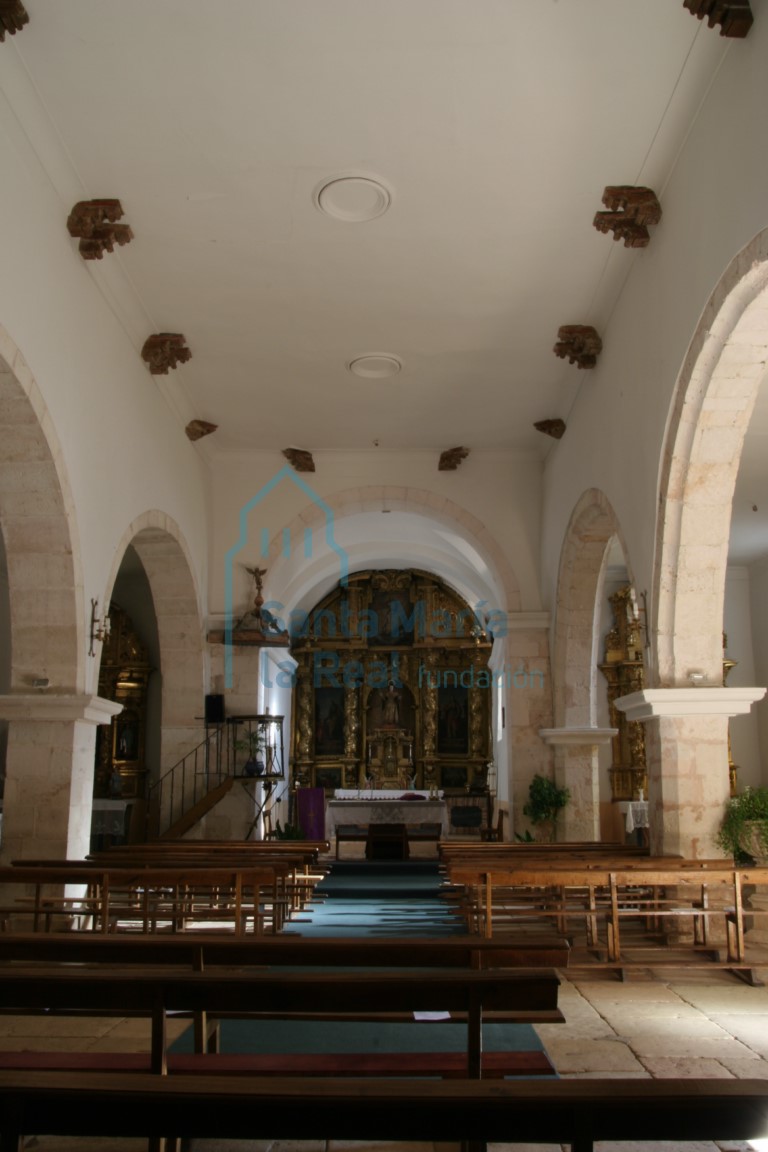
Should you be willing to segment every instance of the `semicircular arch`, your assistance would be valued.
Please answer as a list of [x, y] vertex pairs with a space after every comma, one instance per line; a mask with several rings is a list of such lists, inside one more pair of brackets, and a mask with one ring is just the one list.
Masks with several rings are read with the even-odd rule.
[[722, 681], [722, 624], [733, 495], [745, 436], [768, 359], [768, 228], [734, 258], [711, 295], [699, 321], [676, 384], [662, 460], [654, 585], [654, 629], [657, 647], [655, 677], [661, 687], [688, 686], [690, 668], [700, 669], [712, 684]]

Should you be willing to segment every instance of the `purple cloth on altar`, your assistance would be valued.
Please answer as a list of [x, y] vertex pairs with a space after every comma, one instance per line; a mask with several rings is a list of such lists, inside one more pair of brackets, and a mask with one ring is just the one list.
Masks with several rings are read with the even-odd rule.
[[300, 788], [296, 790], [297, 813], [297, 821], [306, 840], [325, 840], [325, 793], [323, 788]]

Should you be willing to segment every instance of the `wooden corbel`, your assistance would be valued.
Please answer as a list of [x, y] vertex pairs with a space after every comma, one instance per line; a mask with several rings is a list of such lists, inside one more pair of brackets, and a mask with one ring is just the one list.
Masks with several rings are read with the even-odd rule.
[[67, 227], [70, 235], [80, 239], [79, 250], [85, 260], [102, 259], [104, 251], [112, 252], [115, 244], [122, 245], [128, 244], [134, 235], [128, 225], [115, 223], [123, 216], [123, 210], [119, 200], [113, 198], [76, 202], [67, 220]]
[[191, 350], [186, 346], [185, 338], [182, 334], [170, 333], [160, 333], [148, 337], [144, 344], [141, 354], [144, 361], [148, 364], [151, 374], [167, 374], [170, 369], [175, 369], [179, 363], [184, 363], [191, 359]]
[[731, 38], [746, 38], [754, 19], [749, 0], [684, 0], [684, 7], [700, 20], [706, 18], [710, 29], [718, 23], [721, 27], [720, 35]]
[[0, 0], [0, 42], [4, 42], [6, 33], [12, 35], [21, 30], [29, 21], [29, 16], [20, 0]]
[[594, 327], [579, 325], [567, 325], [559, 327], [558, 338], [553, 350], [558, 357], [567, 358], [570, 364], [576, 364], [581, 369], [590, 369], [595, 367], [597, 358], [602, 349], [602, 341]]
[[469, 449], [461, 446], [458, 446], [451, 449], [443, 451], [439, 459], [438, 470], [442, 471], [457, 470], [462, 461], [469, 455]]
[[185, 429], [186, 434], [190, 441], [194, 442], [216, 431], [219, 426], [205, 421], [196, 419], [188, 423]]
[[644, 247], [648, 245], [650, 238], [647, 225], [656, 225], [661, 218], [662, 212], [658, 201], [652, 190], [644, 187], [622, 186], [609, 186], [604, 189], [602, 202], [608, 211], [596, 212], [593, 223], [595, 228], [602, 233], [614, 232], [614, 240], [623, 240], [626, 247]]
[[290, 463], [296, 472], [302, 473], [311, 473], [315, 472], [315, 464], [311, 452], [293, 447], [290, 447], [283, 450], [283, 454]]
[[534, 423], [534, 428], [539, 431], [558, 440], [562, 438], [566, 430], [566, 423], [561, 419], [555, 418], [553, 419], [547, 419], [540, 421]]

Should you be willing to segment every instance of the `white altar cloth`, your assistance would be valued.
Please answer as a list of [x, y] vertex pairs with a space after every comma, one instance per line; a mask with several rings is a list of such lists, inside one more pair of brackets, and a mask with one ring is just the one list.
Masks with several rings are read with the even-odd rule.
[[[359, 788], [355, 789], [334, 789], [334, 800], [361, 800], [378, 799], [397, 800], [406, 792], [410, 795], [418, 795], [425, 799], [430, 799], [430, 792], [426, 790], [404, 788], [396, 789], [377, 789]], [[439, 799], [444, 798], [441, 790], [438, 794]]]
[[627, 833], [631, 833], [636, 829], [649, 827], [649, 822], [648, 801], [628, 801], [625, 819], [625, 827]]
[[443, 800], [435, 800], [423, 799], [411, 801], [404, 801], [396, 799], [375, 799], [371, 800], [344, 799], [328, 801], [326, 811], [326, 835], [329, 839], [335, 836], [337, 824], [399, 823], [403, 824], [440, 823], [442, 835], [447, 835], [449, 828], [447, 803]]

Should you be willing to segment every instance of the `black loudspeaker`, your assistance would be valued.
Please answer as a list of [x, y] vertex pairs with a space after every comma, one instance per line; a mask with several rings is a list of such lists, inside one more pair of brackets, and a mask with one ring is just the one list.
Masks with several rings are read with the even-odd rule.
[[224, 722], [224, 695], [205, 695], [205, 724], [220, 724]]

